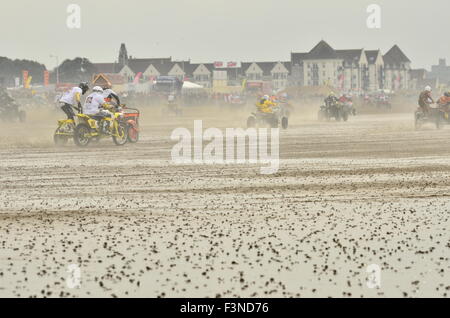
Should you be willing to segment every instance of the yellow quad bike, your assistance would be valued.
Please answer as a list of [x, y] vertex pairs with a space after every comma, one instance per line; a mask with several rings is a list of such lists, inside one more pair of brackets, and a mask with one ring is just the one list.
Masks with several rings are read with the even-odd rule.
[[[85, 147], [94, 139], [108, 138], [111, 137], [117, 146], [122, 146], [126, 144], [128, 139], [127, 126], [122, 112], [115, 112], [112, 117], [102, 117], [101, 119], [97, 116], [93, 115], [79, 114], [77, 116], [79, 122], [74, 131], [73, 138], [76, 145], [81, 147]], [[106, 129], [101, 129], [105, 126], [105, 122], [107, 127]]]

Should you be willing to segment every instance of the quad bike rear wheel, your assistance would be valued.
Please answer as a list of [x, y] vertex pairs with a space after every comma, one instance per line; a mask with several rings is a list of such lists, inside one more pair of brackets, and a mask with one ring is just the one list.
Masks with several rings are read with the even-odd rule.
[[138, 129], [133, 126], [134, 125], [128, 124], [127, 128], [128, 130], [128, 141], [131, 143], [137, 143], [139, 140], [139, 133]]
[[128, 128], [126, 124], [122, 122], [119, 122], [118, 124], [118, 128], [117, 128], [119, 136], [113, 136], [112, 138], [114, 142], [117, 146], [122, 146], [126, 144], [128, 140]]

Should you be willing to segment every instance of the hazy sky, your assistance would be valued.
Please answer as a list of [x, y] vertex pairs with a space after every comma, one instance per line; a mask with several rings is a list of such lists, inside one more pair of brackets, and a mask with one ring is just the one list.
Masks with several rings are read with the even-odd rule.
[[[92, 62], [113, 62], [117, 57], [120, 43], [126, 42], [129, 55], [137, 57], [166, 57], [171, 56], [175, 59], [190, 59], [194, 62], [233, 61], [266, 61], [289, 60], [291, 51], [298, 52], [309, 51], [321, 38], [337, 49], [361, 48], [370, 49], [381, 49], [384, 53], [394, 44], [398, 44], [413, 63], [413, 67], [430, 67], [440, 57], [446, 57], [450, 65], [450, 43], [448, 39], [450, 0], [339, 0], [165, 0], [68, 0], [1, 0], [0, 5], [0, 56], [38, 60], [53, 69], [56, 60], [49, 57], [50, 53], [58, 55], [61, 60], [78, 56], [88, 57]], [[372, 3], [379, 4], [381, 8], [381, 29], [370, 29], [366, 28], [367, 6]], [[70, 29], [66, 26], [67, 6], [73, 3], [81, 6], [81, 29]]]

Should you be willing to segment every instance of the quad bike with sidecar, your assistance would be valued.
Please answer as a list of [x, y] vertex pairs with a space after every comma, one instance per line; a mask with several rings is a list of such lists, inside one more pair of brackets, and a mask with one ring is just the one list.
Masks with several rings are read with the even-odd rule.
[[265, 112], [261, 111], [256, 105], [257, 110], [250, 115], [247, 120], [247, 128], [256, 128], [256, 127], [269, 125], [272, 128], [278, 128], [281, 126], [282, 129], [287, 129], [289, 122], [289, 111], [285, 104], [281, 103], [275, 106], [271, 106], [270, 111]]
[[424, 124], [429, 123], [435, 124], [436, 128], [440, 128], [443, 122], [443, 116], [445, 116], [440, 108], [436, 107], [430, 107], [428, 108], [428, 112], [425, 112], [422, 108], [418, 107], [414, 114], [415, 124], [415, 128], [416, 130], [421, 128]]
[[318, 119], [321, 121], [325, 120], [329, 121], [333, 118], [337, 121], [347, 121], [350, 114], [355, 114], [354, 109], [352, 104], [348, 103], [342, 103], [338, 102], [333, 104], [327, 105], [322, 105], [319, 110], [318, 115]]
[[75, 128], [73, 138], [76, 145], [82, 147], [86, 146], [94, 139], [112, 138], [113, 141], [118, 147], [126, 144], [128, 140], [128, 126], [124, 118], [124, 114], [120, 109], [116, 109], [110, 117], [106, 117], [94, 115], [77, 114], [78, 122]]

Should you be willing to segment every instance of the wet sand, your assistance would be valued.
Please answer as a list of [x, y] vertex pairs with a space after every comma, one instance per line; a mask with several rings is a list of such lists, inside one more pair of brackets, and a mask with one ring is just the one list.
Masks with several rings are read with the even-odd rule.
[[[291, 127], [280, 134], [280, 170], [275, 175], [260, 175], [260, 165], [176, 165], [171, 163], [170, 150], [175, 143], [168, 138], [175, 127], [193, 128], [193, 119], [204, 119], [204, 127], [236, 127], [244, 125], [247, 113], [187, 112], [185, 118], [161, 118], [158, 111], [145, 110], [141, 143], [116, 148], [109, 139], [81, 150], [72, 145], [57, 149], [51, 144], [55, 121], [38, 118], [30, 130], [23, 131], [19, 125], [8, 125], [0, 141], [0, 297], [87, 297], [91, 296], [106, 297], [364, 297], [448, 297], [450, 293], [450, 190], [450, 126], [438, 131], [432, 125], [415, 132], [411, 114], [364, 115], [353, 117], [346, 123], [317, 123], [311, 115], [296, 114], [291, 121]], [[367, 287], [367, 266], [375, 264], [381, 267], [381, 286], [373, 289]], [[73, 289], [67, 287], [67, 267], [76, 263], [81, 269], [81, 286]]]

